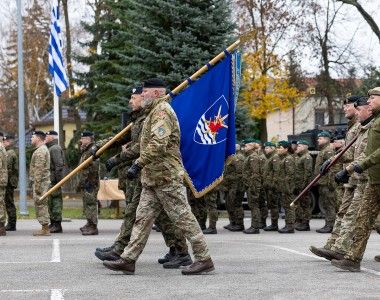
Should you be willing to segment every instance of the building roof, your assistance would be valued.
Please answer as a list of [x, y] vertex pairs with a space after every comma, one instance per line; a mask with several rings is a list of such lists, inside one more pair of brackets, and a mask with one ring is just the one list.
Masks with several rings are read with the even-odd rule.
[[[33, 123], [33, 127], [37, 126], [46, 125], [52, 125], [54, 122], [54, 112], [55, 111], [51, 110], [38, 121], [37, 121]], [[66, 123], [75, 122], [74, 117], [74, 115], [70, 112], [69, 111], [69, 107], [67, 106], [63, 106], [62, 109], [62, 119], [63, 123]], [[81, 110], [79, 110], [79, 114], [81, 122], [85, 121], [87, 117], [87, 115], [85, 111]]]

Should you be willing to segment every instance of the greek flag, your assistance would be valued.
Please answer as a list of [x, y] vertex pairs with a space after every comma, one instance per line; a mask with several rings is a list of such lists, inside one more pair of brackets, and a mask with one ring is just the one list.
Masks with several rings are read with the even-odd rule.
[[60, 36], [61, 30], [59, 24], [59, 9], [57, 0], [52, 0], [51, 17], [51, 29], [49, 41], [49, 46], [48, 50], [49, 54], [49, 72], [53, 78], [53, 83], [55, 94], [58, 96], [67, 89], [68, 85], [68, 81], [63, 63], [62, 50], [62, 41]]

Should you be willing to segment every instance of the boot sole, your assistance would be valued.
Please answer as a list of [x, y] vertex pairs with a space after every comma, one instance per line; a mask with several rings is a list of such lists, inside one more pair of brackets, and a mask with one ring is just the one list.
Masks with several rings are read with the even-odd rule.
[[320, 252], [318, 248], [315, 249], [317, 250], [312, 250], [312, 247], [310, 247], [309, 250], [314, 254], [327, 260], [332, 261], [333, 259], [337, 259], [338, 260], [335, 256], [327, 255], [329, 254], [325, 255], [324, 253]]
[[352, 267], [341, 265], [334, 262], [336, 261], [332, 260], [331, 263], [333, 266], [338, 268], [344, 270], [352, 272], [359, 272], [362, 270], [358, 269]]
[[182, 270], [182, 275], [211, 275], [214, 273], [209, 273], [215, 270], [214, 266], [213, 268], [212, 266], [211, 268], [204, 270], [200, 272], [194, 273], [187, 273], [183, 272], [186, 270]]
[[123, 274], [130, 275], [134, 275], [134, 272], [125, 270], [121, 270], [105, 264], [103, 263], [104, 266], [108, 269], [113, 270], [111, 271], [116, 271], [123, 272]]
[[187, 261], [189, 262], [184, 262], [179, 265], [163, 265], [163, 268], [166, 269], [180, 269], [181, 267], [185, 267], [190, 265], [194, 262], [191, 261]]

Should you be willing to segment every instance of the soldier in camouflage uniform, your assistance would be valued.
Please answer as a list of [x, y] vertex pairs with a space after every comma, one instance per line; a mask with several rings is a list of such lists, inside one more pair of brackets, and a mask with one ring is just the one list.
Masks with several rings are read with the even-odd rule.
[[249, 234], [256, 234], [260, 233], [261, 221], [260, 202], [260, 195], [262, 188], [262, 177], [264, 162], [263, 158], [259, 154], [260, 143], [257, 139], [249, 138], [245, 140], [245, 146], [246, 158], [244, 164], [243, 176], [245, 188], [247, 192], [247, 196], [248, 204], [250, 208], [251, 212], [251, 226], [243, 231], [244, 233]]
[[268, 216], [267, 197], [266, 189], [264, 187], [264, 169], [267, 159], [266, 154], [263, 150], [262, 143], [261, 141], [257, 140], [258, 144], [257, 145], [257, 150], [259, 154], [260, 158], [263, 162], [262, 168], [261, 185], [262, 187], [260, 191], [259, 200], [259, 207], [260, 211], [261, 219], [260, 229], [263, 229], [267, 227], [266, 220]]
[[[65, 157], [64, 153], [62, 149], [58, 143], [58, 133], [53, 130], [46, 132], [46, 138], [45, 143], [49, 150], [51, 160], [50, 164], [51, 186], [53, 186], [59, 182], [64, 177], [65, 163]], [[49, 197], [48, 203], [49, 207], [50, 223], [49, 227], [51, 233], [62, 233], [62, 225], [61, 227], [63, 206], [62, 191], [60, 187], [59, 189], [52, 193]]]
[[50, 156], [49, 151], [45, 144], [45, 133], [41, 131], [34, 131], [32, 135], [31, 142], [36, 149], [33, 153], [30, 164], [29, 171], [29, 178], [32, 185], [33, 199], [34, 201], [37, 219], [42, 226], [42, 229], [33, 233], [34, 236], [50, 236], [49, 225], [48, 197], [41, 200], [41, 196], [45, 194], [48, 190], [50, 186]]
[[[309, 143], [303, 139], [298, 142], [298, 147], [296, 151], [298, 158], [295, 162], [296, 163], [295, 182], [295, 195], [297, 195], [308, 185], [312, 178], [313, 172], [313, 161], [308, 149]], [[296, 205], [296, 218], [300, 221], [295, 227], [296, 230], [301, 231], [310, 231], [309, 223], [311, 218], [311, 199], [309, 194], [308, 194], [300, 200]]]
[[0, 131], [0, 236], [5, 236], [6, 234], [5, 224], [6, 220], [6, 214], [5, 197], [6, 189], [8, 181], [7, 158], [6, 150], [3, 144], [3, 139], [4, 135]]
[[353, 225], [347, 233], [351, 234], [351, 239], [348, 250], [344, 255], [343, 259], [332, 259], [332, 265], [342, 269], [355, 272], [360, 271], [360, 264], [373, 226], [380, 211], [380, 87], [376, 87], [368, 92], [369, 97], [368, 101], [369, 107], [373, 115], [373, 122], [368, 130], [368, 136], [367, 145], [364, 151], [364, 158], [349, 165], [345, 170], [344, 175], [348, 174], [352, 176], [354, 172], [360, 174], [367, 170], [369, 179], [367, 183], [360, 201], [355, 220]]
[[280, 141], [277, 146], [277, 150], [280, 161], [279, 166], [278, 178], [276, 180], [281, 199], [281, 205], [285, 211], [285, 226], [277, 231], [280, 233], [294, 233], [295, 213], [294, 209], [290, 205], [293, 199], [294, 191], [295, 187], [294, 180], [296, 165], [293, 156], [289, 153], [290, 143], [287, 141]]
[[147, 116], [142, 129], [140, 145], [141, 152], [139, 157], [128, 171], [128, 176], [135, 179], [142, 169], [141, 179], [143, 187], [130, 242], [118, 261], [104, 261], [104, 265], [111, 270], [122, 271], [126, 274], [134, 274], [136, 261], [145, 247], [154, 221], [162, 211], [166, 212], [170, 219], [191, 244], [196, 261], [187, 268], [182, 270], [183, 275], [199, 274], [212, 271], [214, 268], [205, 239], [196, 219], [192, 213], [186, 197], [186, 189], [183, 184], [184, 172], [180, 151], [180, 132], [177, 118], [173, 110], [166, 100], [164, 83], [158, 79], [152, 79], [144, 82], [142, 105], [147, 112]]
[[18, 157], [15, 150], [13, 146], [14, 142], [14, 137], [10, 135], [4, 136], [4, 145], [7, 153], [8, 183], [6, 189], [5, 199], [5, 203], [7, 212], [8, 222], [7, 220], [6, 231], [16, 231], [16, 226], [17, 216], [16, 207], [14, 201], [14, 191], [18, 184]]
[[185, 189], [187, 190], [187, 195], [189, 204], [191, 208], [192, 212], [196, 218], [202, 230], [205, 230], [206, 228], [207, 214], [205, 201], [204, 197], [196, 198], [193, 194], [189, 186]]
[[[99, 160], [93, 160], [80, 174], [80, 178], [78, 188], [79, 191], [82, 191], [83, 202], [83, 206], [84, 214], [87, 220], [87, 222], [84, 226], [80, 228], [82, 235], [97, 235], [98, 233], [97, 222], [98, 224], [98, 206], [97, 195], [99, 188]], [[81, 147], [81, 153], [80, 164], [90, 157], [93, 156], [97, 148], [95, 144], [94, 137], [94, 133], [89, 131], [83, 131], [81, 135], [80, 141]]]
[[209, 227], [202, 232], [205, 234], [217, 234], [216, 223], [217, 225], [218, 217], [217, 203], [218, 199], [218, 187], [216, 187], [205, 195], [204, 194], [205, 207], [209, 221]]
[[[334, 190], [335, 184], [332, 176], [328, 175], [329, 176], [322, 176], [318, 182], [319, 200], [320, 205], [325, 214], [325, 226], [317, 230], [318, 233], [331, 233], [334, 225], [336, 212], [336, 199]], [[334, 151], [330, 145], [331, 135], [328, 131], [324, 131], [318, 134], [318, 138], [319, 152], [316, 159], [314, 170], [314, 174], [317, 175], [320, 173], [324, 163], [334, 156]], [[323, 171], [320, 175], [326, 175]]]
[[[336, 202], [336, 212], [338, 213], [340, 205], [341, 205], [344, 193], [344, 185], [340, 183], [336, 183], [334, 179], [334, 186]], [[342, 149], [345, 145], [345, 136], [340, 134], [337, 135], [332, 138], [332, 147], [334, 151], [335, 155], [337, 155]], [[335, 165], [331, 167], [330, 172], [329, 174], [330, 178], [335, 176], [336, 173], [343, 169], [344, 165], [342, 159], [340, 159]]]
[[278, 231], [278, 222], [279, 214], [278, 199], [277, 194], [275, 191], [276, 188], [274, 184], [274, 177], [275, 171], [279, 162], [278, 156], [276, 152], [276, 145], [271, 142], [264, 143], [264, 148], [266, 159], [264, 163], [263, 176], [263, 188], [265, 192], [267, 199], [267, 207], [270, 212], [271, 218], [271, 225], [265, 227], [263, 231]]

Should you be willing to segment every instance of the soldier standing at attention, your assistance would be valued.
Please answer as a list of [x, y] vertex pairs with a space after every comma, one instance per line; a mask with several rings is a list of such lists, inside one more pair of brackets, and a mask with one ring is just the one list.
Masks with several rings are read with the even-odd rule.
[[[59, 182], [64, 177], [65, 159], [64, 153], [62, 149], [58, 143], [58, 133], [53, 130], [46, 132], [46, 146], [48, 147], [50, 155], [50, 166], [51, 186], [53, 186]], [[51, 233], [62, 233], [62, 228], [61, 224], [62, 220], [62, 212], [63, 208], [62, 191], [60, 187], [59, 189], [52, 193], [49, 197], [48, 203], [49, 207], [50, 223], [49, 227]]]
[[278, 189], [280, 194], [281, 200], [281, 205], [285, 211], [285, 226], [277, 231], [280, 233], [294, 233], [295, 211], [290, 205], [293, 199], [294, 191], [295, 187], [294, 182], [295, 168], [295, 162], [293, 157], [290, 153], [290, 143], [287, 141], [280, 141], [278, 144], [277, 149], [280, 161], [279, 164], [279, 172], [277, 180], [278, 184]]
[[[80, 228], [82, 235], [97, 235], [98, 233], [97, 222], [98, 224], [98, 208], [97, 195], [99, 188], [99, 164], [98, 160], [94, 160], [89, 166], [80, 173], [80, 179], [78, 189], [82, 191], [83, 203], [83, 208], [84, 212], [87, 222], [84, 226]], [[95, 145], [94, 137], [94, 133], [89, 131], [83, 131], [81, 135], [80, 142], [81, 154], [80, 163], [84, 162], [86, 159], [95, 154], [97, 148]]]
[[17, 215], [16, 208], [14, 202], [14, 191], [18, 184], [18, 157], [13, 147], [14, 143], [14, 137], [10, 135], [6, 135], [4, 138], [4, 144], [6, 151], [7, 155], [8, 179], [8, 183], [6, 188], [5, 201], [6, 208], [8, 221], [7, 220], [6, 231], [16, 231], [16, 227]]
[[36, 149], [33, 153], [30, 164], [29, 173], [29, 178], [32, 185], [33, 198], [35, 206], [37, 220], [38, 220], [42, 227], [42, 229], [33, 233], [34, 236], [50, 236], [49, 225], [48, 197], [41, 200], [41, 196], [45, 194], [48, 190], [50, 186], [50, 156], [49, 151], [45, 144], [46, 133], [39, 131], [34, 131], [31, 138], [31, 143]]
[[[321, 228], [316, 230], [319, 233], [331, 233], [334, 225], [336, 212], [336, 200], [334, 188], [334, 184], [330, 181], [332, 180], [331, 176], [324, 176], [318, 181], [319, 201], [320, 205], [325, 214], [325, 226]], [[321, 172], [322, 176], [326, 174], [321, 170], [324, 162], [325, 162], [334, 156], [334, 151], [330, 145], [331, 135], [328, 131], [323, 131], [318, 134], [318, 140], [319, 152], [316, 159], [314, 170], [314, 174], [317, 175]]]
[[[296, 187], [295, 191], [295, 195], [298, 195], [309, 183], [313, 174], [313, 161], [308, 149], [310, 144], [304, 140], [299, 140], [296, 152], [298, 158], [295, 163], [296, 163], [295, 183]], [[310, 231], [309, 223], [311, 218], [311, 199], [309, 194], [308, 194], [298, 202], [296, 206], [296, 218], [299, 222], [295, 227], [296, 230], [301, 231]]]
[[6, 151], [4, 146], [3, 143], [3, 139], [4, 135], [1, 131], [0, 133], [0, 236], [5, 236], [6, 234], [5, 224], [6, 218], [6, 217], [5, 194], [8, 181], [7, 159]]
[[147, 114], [142, 130], [140, 145], [140, 156], [128, 171], [128, 178], [136, 178], [141, 171], [141, 179], [143, 188], [136, 215], [136, 221], [133, 227], [131, 240], [118, 261], [106, 261], [102, 263], [108, 268], [115, 271], [121, 271], [127, 274], [135, 274], [135, 264], [146, 244], [154, 221], [162, 211], [166, 212], [169, 218], [191, 244], [196, 262], [181, 271], [183, 275], [193, 275], [213, 271], [214, 267], [204, 236], [196, 219], [192, 212], [187, 200], [186, 189], [183, 183], [185, 172], [182, 163], [180, 151], [180, 130], [176, 115], [164, 95], [166, 91], [164, 83], [159, 79], [151, 79], [144, 82], [142, 105]]

